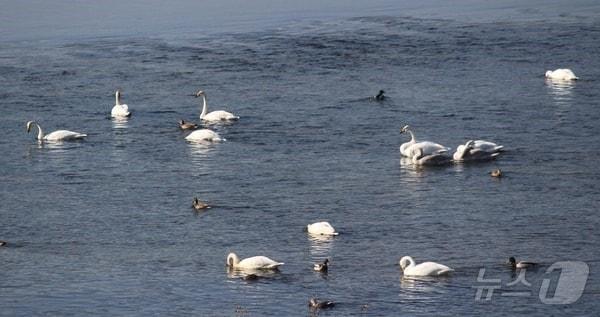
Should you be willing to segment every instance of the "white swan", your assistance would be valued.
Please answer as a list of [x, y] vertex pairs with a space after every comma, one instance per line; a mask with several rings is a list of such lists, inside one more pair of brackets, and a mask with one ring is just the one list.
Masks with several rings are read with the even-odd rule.
[[481, 140], [469, 140], [463, 145], [459, 145], [456, 151], [453, 156], [454, 161], [460, 162], [463, 161], [490, 160], [498, 156], [503, 149], [503, 146], [492, 142]]
[[115, 104], [111, 111], [111, 117], [123, 118], [124, 117], [129, 117], [131, 114], [128, 109], [128, 105], [120, 103], [120, 90], [115, 91]]
[[206, 94], [201, 90], [196, 93], [196, 97], [203, 97], [203, 104], [200, 116], [200, 119], [205, 121], [212, 122], [226, 121], [237, 120], [240, 118], [229, 112], [221, 110], [211, 111], [213, 112], [208, 112], [207, 101]]
[[27, 132], [29, 133], [33, 124], [38, 128], [38, 132], [37, 139], [40, 141], [62, 141], [79, 139], [83, 138], [87, 136], [86, 134], [65, 130], [59, 130], [49, 133], [51, 134], [44, 135], [43, 131], [39, 124], [33, 121], [27, 121]]
[[243, 269], [276, 269], [285, 263], [275, 261], [267, 257], [263, 256], [256, 256], [240, 260], [236, 254], [232, 252], [228, 255], [227, 260], [227, 265], [232, 268]]
[[311, 224], [307, 225], [307, 229], [308, 233], [318, 235], [336, 235], [340, 234], [336, 232], [329, 222], [318, 222]]
[[422, 150], [422, 155], [429, 156], [427, 155], [438, 154], [447, 152], [451, 149], [437, 143], [432, 142], [428, 141], [423, 141], [417, 142], [412, 131], [410, 130], [408, 124], [400, 130], [400, 133], [409, 133], [411, 137], [410, 141], [402, 144], [400, 147], [401, 156], [402, 155], [406, 157], [413, 158], [416, 153], [416, 149], [419, 148]]
[[553, 71], [548, 70], [545, 74], [545, 77], [549, 79], [560, 80], [567, 80], [565, 81], [574, 80], [578, 80], [579, 78], [569, 69], [557, 69]]
[[436, 276], [447, 275], [454, 270], [444, 265], [438, 263], [432, 262], [426, 262], [416, 265], [412, 257], [408, 256], [403, 256], [399, 263], [402, 269], [405, 276]]
[[192, 142], [219, 142], [225, 140], [221, 138], [219, 134], [209, 129], [199, 129], [201, 130], [196, 130], [191, 133], [187, 136], [186, 135], [185, 139]]
[[418, 165], [427, 165], [431, 166], [438, 165], [443, 165], [448, 163], [451, 161], [451, 157], [449, 155], [446, 151], [430, 153], [431, 154], [424, 154], [423, 148], [418, 147], [411, 149], [414, 154], [412, 160], [413, 164]]

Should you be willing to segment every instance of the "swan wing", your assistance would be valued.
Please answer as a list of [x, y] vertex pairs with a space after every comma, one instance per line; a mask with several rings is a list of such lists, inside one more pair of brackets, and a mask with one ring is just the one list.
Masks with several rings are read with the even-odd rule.
[[481, 140], [477, 140], [475, 141], [474, 142], [474, 149], [477, 149], [482, 151], [491, 152], [495, 152], [499, 151], [503, 149], [503, 146], [497, 144], [492, 142]]
[[277, 262], [267, 257], [263, 256], [256, 256], [244, 259], [235, 266], [241, 268], [254, 269], [274, 269], [284, 264], [285, 263]]
[[201, 129], [191, 132], [186, 138], [186, 140], [190, 141], [209, 142], [219, 142], [223, 140], [219, 135], [219, 134], [211, 130], [207, 129]]
[[53, 141], [70, 140], [79, 139], [83, 138], [87, 136], [86, 134], [76, 132], [65, 130], [57, 130], [45, 136], [44, 139], [48, 141]]
[[121, 104], [123, 105], [116, 105], [112, 108], [111, 112], [111, 116], [114, 117], [122, 117], [129, 116], [130, 114], [129, 110], [128, 112], [128, 106], [125, 104]]
[[407, 267], [403, 274], [410, 276], [435, 276], [444, 275], [448, 274], [454, 270], [446, 266], [438, 263], [432, 262], [425, 262], [411, 267]]
[[206, 114], [202, 119], [202, 120], [209, 121], [219, 121], [236, 120], [240, 118], [229, 112], [221, 110], [217, 110]]

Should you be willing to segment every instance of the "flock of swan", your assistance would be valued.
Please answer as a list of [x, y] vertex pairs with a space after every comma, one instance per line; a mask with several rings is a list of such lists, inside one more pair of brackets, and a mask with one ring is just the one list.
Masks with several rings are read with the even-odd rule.
[[[503, 150], [503, 146], [490, 141], [480, 140], [470, 140], [458, 146], [451, 156], [450, 148], [431, 141], [418, 141], [407, 124], [399, 132], [409, 134], [411, 139], [400, 146], [400, 155], [409, 158], [414, 165], [440, 165], [455, 162], [482, 161], [495, 159]], [[413, 258], [409, 256], [404, 256], [398, 261], [404, 276], [441, 276], [449, 274], [455, 270], [445, 265], [434, 262], [427, 262], [416, 264]], [[233, 252], [226, 257], [226, 264], [229, 268], [237, 270], [277, 270], [283, 263], [261, 255], [241, 259]], [[220, 110], [209, 112], [205, 92], [200, 90], [193, 96], [202, 98], [202, 108], [199, 118], [204, 123], [210, 123], [239, 120], [239, 116], [226, 111]], [[181, 120], [179, 124], [182, 130], [193, 130], [185, 139], [192, 142], [219, 142], [224, 140], [218, 133], [206, 128], [198, 129], [199, 125]], [[27, 132], [30, 132], [32, 127], [36, 127], [38, 131], [37, 140], [42, 141], [67, 141], [85, 138], [87, 134], [65, 130], [58, 130], [45, 135], [39, 124], [30, 120], [27, 124]], [[324, 221], [307, 225], [306, 231], [312, 235], [337, 236], [338, 234], [330, 223]], [[126, 118], [131, 116], [128, 105], [121, 103], [121, 93], [118, 89], [115, 93], [115, 104], [111, 111], [111, 118]], [[558, 69], [553, 71], [547, 71], [545, 77], [552, 80], [578, 80], [577, 76], [569, 69]], [[514, 269], [529, 268], [537, 263], [523, 261], [517, 262], [514, 257], [510, 257], [508, 264]], [[333, 301], [322, 301], [312, 298], [309, 302], [309, 306], [316, 308], [325, 308], [333, 306]], [[314, 270], [320, 272], [327, 272], [329, 259], [325, 259], [324, 263], [314, 263]], [[205, 203], [194, 197], [193, 206], [197, 211], [211, 207]], [[383, 89], [373, 98], [377, 100], [384, 100]], [[492, 176], [501, 177], [501, 171], [492, 171]], [[250, 279], [257, 276], [251, 273], [246, 276]], [[6, 241], [0, 241], [0, 246], [6, 245]]]

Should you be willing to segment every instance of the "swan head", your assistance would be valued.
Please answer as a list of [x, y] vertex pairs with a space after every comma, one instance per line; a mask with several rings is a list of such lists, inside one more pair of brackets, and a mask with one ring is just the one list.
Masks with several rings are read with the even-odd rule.
[[240, 261], [238, 257], [235, 253], [231, 252], [227, 257], [227, 266], [232, 267], [233, 267], [239, 263]]
[[407, 267], [414, 264], [414, 260], [409, 256], [406, 256], [402, 257], [399, 263], [399, 264], [403, 271], [406, 267]]
[[31, 129], [32, 124], [34, 124], [34, 121], [28, 121], [26, 126], [27, 128], [27, 132], [29, 133]]
[[195, 95], [195, 97], [199, 97], [205, 95], [205, 92], [203, 90], [199, 90]]
[[545, 77], [547, 77], [547, 78], [552, 76], [553, 71], [549, 70], [548, 69], [545, 73]]
[[405, 126], [401, 128], [400, 133], [404, 133], [408, 131], [410, 127], [408, 126], [410, 125], [405, 125]]

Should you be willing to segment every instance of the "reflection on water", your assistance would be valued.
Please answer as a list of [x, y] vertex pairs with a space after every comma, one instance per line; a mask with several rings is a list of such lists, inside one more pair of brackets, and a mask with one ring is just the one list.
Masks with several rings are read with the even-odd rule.
[[310, 243], [310, 247], [309, 251], [311, 256], [311, 259], [315, 261], [319, 261], [323, 260], [329, 256], [334, 243], [334, 236], [328, 235], [316, 235], [308, 233], [308, 238]]
[[276, 276], [279, 274], [279, 270], [262, 270], [254, 269], [232, 268], [227, 266], [226, 270], [228, 278], [234, 279], [239, 278], [250, 281], [255, 280], [261, 278], [271, 278]]
[[114, 117], [113, 119], [112, 117], [113, 128], [116, 129], [124, 129], [128, 128], [128, 118], [126, 117]]
[[437, 277], [414, 277], [400, 276], [400, 288], [403, 290], [401, 296], [407, 299], [422, 300], [432, 298], [434, 294], [445, 293], [451, 278], [447, 276]]
[[201, 169], [206, 167], [205, 162], [211, 158], [211, 153], [215, 149], [212, 143], [206, 142], [203, 143], [199, 142], [188, 142], [188, 146], [190, 155], [190, 159], [193, 164], [197, 167]]
[[575, 81], [571, 81], [552, 79], [546, 79], [546, 84], [549, 89], [550, 93], [557, 104], [571, 103], [572, 98], [572, 94], [575, 87]]

